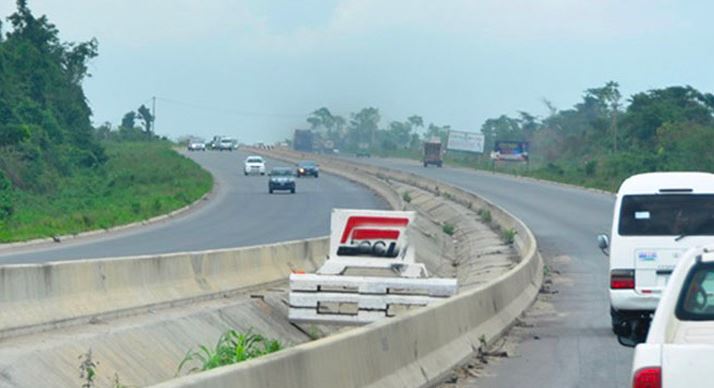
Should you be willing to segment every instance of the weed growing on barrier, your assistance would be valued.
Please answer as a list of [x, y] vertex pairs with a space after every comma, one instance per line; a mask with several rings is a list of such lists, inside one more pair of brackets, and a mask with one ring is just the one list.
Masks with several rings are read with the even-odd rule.
[[517, 233], [516, 229], [511, 228], [510, 229], [506, 229], [501, 232], [501, 236], [503, 240], [506, 244], [513, 244], [515, 236]]
[[[93, 357], [91, 348], [85, 353], [81, 354], [78, 357], [80, 364], [79, 368], [80, 372], [80, 378], [83, 382], [81, 386], [83, 388], [91, 388], [96, 387], [97, 370], [99, 366], [99, 362], [94, 360]], [[115, 372], [112, 382], [111, 388], [128, 388], [130, 387], [121, 383], [118, 373]]]
[[412, 199], [412, 198], [409, 192], [407, 191], [405, 191], [402, 196], [403, 200], [407, 203], [410, 203]]
[[195, 366], [188, 370], [188, 373], [213, 369], [221, 366], [228, 365], [240, 362], [278, 351], [284, 348], [283, 344], [277, 340], [264, 337], [249, 330], [247, 333], [241, 333], [234, 330], [227, 330], [219, 339], [213, 351], [204, 345], [199, 345], [199, 350], [189, 350], [184, 358], [178, 367], [177, 375], [181, 373], [182, 369], [189, 363], [198, 361], [199, 365]]
[[94, 361], [92, 357], [92, 353], [91, 348], [86, 353], [82, 354], [77, 358], [80, 360], [80, 378], [83, 381], [82, 388], [91, 388], [95, 387], [96, 370], [99, 364], [99, 363]]
[[319, 329], [313, 324], [311, 324], [308, 328], [306, 332], [306, 333], [311, 340], [316, 340], [322, 337], [322, 336]]
[[484, 223], [490, 223], [492, 220], [491, 212], [487, 209], [479, 209], [478, 214], [481, 218]]
[[112, 383], [112, 388], [129, 388], [129, 387], [121, 383], [118, 373], [115, 372], [114, 377]]
[[446, 234], [450, 236], [452, 236], [455, 232], [455, 226], [451, 224], [447, 223], [444, 223], [442, 227], [442, 231]]

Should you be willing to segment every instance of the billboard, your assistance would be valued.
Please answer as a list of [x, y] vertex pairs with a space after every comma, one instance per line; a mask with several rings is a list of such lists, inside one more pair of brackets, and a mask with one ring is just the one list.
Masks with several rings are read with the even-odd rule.
[[491, 154], [491, 159], [498, 161], [528, 161], [528, 147], [529, 143], [524, 141], [496, 141], [495, 144], [494, 150]]
[[450, 150], [463, 151], [479, 153], [483, 153], [484, 147], [484, 135], [480, 133], [459, 131], [450, 130], [448, 136], [447, 149]]

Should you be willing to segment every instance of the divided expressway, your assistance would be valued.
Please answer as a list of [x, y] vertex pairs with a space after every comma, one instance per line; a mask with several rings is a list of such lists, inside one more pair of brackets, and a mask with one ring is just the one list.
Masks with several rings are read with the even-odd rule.
[[[368, 189], [342, 178], [327, 174], [321, 175], [319, 179], [307, 178], [298, 180], [297, 193], [293, 195], [285, 193], [267, 194], [267, 176], [243, 176], [243, 162], [247, 154], [241, 151], [231, 152], [195, 152], [185, 153], [213, 174], [216, 184], [211, 199], [177, 218], [145, 226], [59, 243], [49, 243], [5, 250], [0, 250], [0, 264], [44, 262], [48, 261], [141, 255], [217, 249], [256, 245], [324, 236], [329, 234], [330, 211], [334, 208], [353, 208], [380, 209], [387, 208], [387, 204]], [[286, 163], [268, 159], [265, 166], [285, 166]]]
[[[458, 168], [424, 168], [413, 160], [375, 159], [359, 159], [360, 162], [409, 172], [445, 182], [477, 194], [504, 208], [524, 221], [535, 234], [547, 263], [554, 272], [554, 295], [548, 295], [546, 308], [529, 312], [525, 321], [533, 326], [520, 331], [522, 340], [513, 356], [488, 366], [485, 377], [464, 383], [468, 386], [489, 387], [575, 387], [628, 386], [632, 351], [621, 347], [611, 333], [608, 311], [607, 288], [608, 283], [607, 260], [596, 248], [595, 234], [609, 231], [614, 199], [611, 195], [530, 180]], [[173, 220], [96, 237], [82, 238], [58, 244], [34, 245], [0, 253], [0, 264], [191, 251], [262, 244], [327, 235], [329, 231], [329, 212], [336, 207], [359, 208], [386, 208], [386, 204], [369, 190], [344, 179], [324, 174], [318, 179], [307, 178], [298, 181], [298, 194], [268, 195], [266, 177], [246, 177], [241, 173], [245, 152], [196, 152], [188, 155], [214, 174], [218, 186], [211, 200]], [[268, 165], [286, 165], [281, 161], [268, 160]]]

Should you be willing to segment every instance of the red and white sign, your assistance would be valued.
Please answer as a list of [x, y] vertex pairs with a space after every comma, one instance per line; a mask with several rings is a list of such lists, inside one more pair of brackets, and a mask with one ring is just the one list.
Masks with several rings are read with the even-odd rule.
[[360, 256], [393, 259], [404, 255], [407, 247], [407, 240], [406, 231], [414, 216], [413, 212], [362, 210], [335, 209], [332, 214], [331, 225], [332, 231], [331, 235], [330, 254], [331, 258]]

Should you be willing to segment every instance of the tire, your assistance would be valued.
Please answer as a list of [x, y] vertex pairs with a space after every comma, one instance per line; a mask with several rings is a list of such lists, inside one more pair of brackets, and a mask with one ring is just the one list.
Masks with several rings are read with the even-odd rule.
[[248, 174], [248, 173], [244, 171], [244, 175], [247, 176]]
[[269, 194], [273, 194], [274, 189], [273, 191], [272, 187], [270, 190], [269, 188]]
[[292, 190], [291, 188], [291, 194], [295, 194], [296, 191], [294, 187]]
[[428, 163], [427, 162], [423, 162], [423, 166], [425, 169], [428, 165]]
[[319, 176], [319, 173], [317, 173], [313, 176], [316, 178], [320, 177]]

